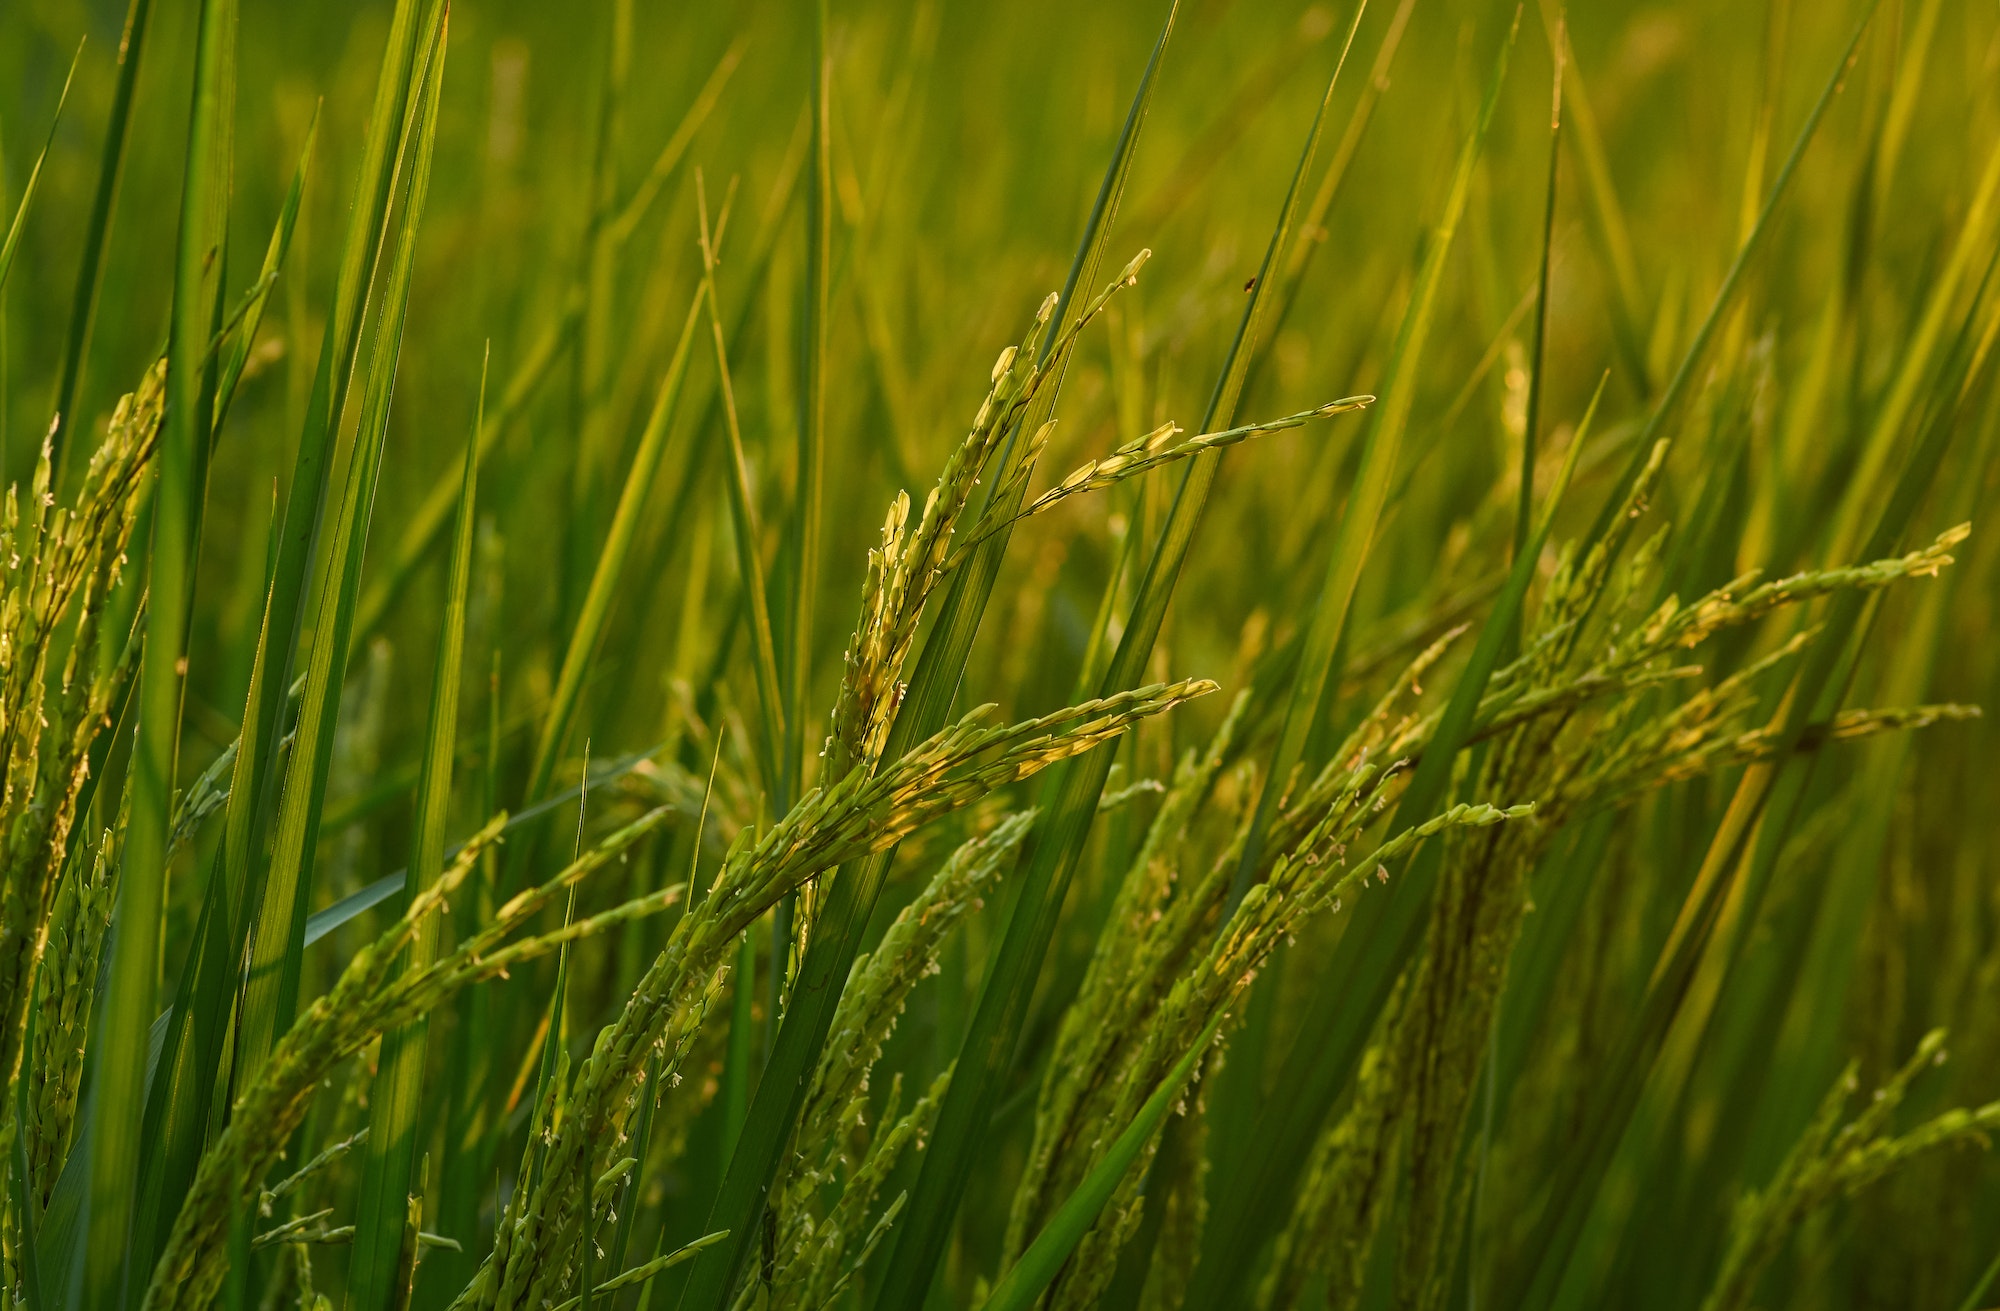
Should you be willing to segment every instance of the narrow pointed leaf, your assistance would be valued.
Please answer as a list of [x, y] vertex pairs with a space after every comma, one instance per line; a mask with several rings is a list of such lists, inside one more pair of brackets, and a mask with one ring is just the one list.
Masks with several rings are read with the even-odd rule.
[[90, 214], [86, 222], [82, 255], [73, 296], [52, 412], [56, 422], [51, 455], [57, 488], [67, 485], [64, 475], [72, 445], [68, 439], [90, 340], [113, 213], [129, 137], [132, 104], [149, 24], [152, 0], [129, 0], [117, 55], [117, 74]]
[[[398, 1258], [404, 1239], [420, 1121], [429, 1020], [423, 1019], [385, 1036], [370, 1099], [370, 1121], [348, 1278], [350, 1306], [357, 1311], [387, 1311], [395, 1299]], [[479, 433], [483, 420], [485, 373], [483, 364], [479, 402], [467, 442], [443, 620], [435, 660], [407, 895], [419, 895], [434, 885], [445, 864], [445, 842], [471, 573]], [[433, 917], [406, 949], [406, 970], [426, 969], [437, 956], [440, 926]], [[434, 109], [439, 79], [433, 76], [428, 94]]]
[[[406, 140], [405, 122], [412, 93], [420, 74], [418, 0], [398, 0], [385, 46], [327, 324], [291, 472], [241, 728], [224, 825], [225, 866], [233, 918], [231, 959], [239, 959], [264, 903], [267, 840], [278, 809], [281, 773], [275, 766], [288, 725], [286, 711], [305, 614], [304, 593], [319, 545], [337, 438], [359, 349], [362, 321], [385, 241], [392, 193]], [[244, 1050], [240, 1044], [232, 1068], [232, 1087]]]
[[562, 661], [531, 766], [528, 798], [536, 801], [547, 790], [561, 747], [571, 728], [589, 661], [599, 642], [662, 460], [710, 286], [706, 281], [695, 291], [680, 335], [632, 461], [613, 518]]
[[383, 294], [384, 313], [376, 332], [364, 404], [322, 586], [304, 692], [272, 852], [246, 962], [236, 1076], [238, 1088], [255, 1078], [279, 1037], [292, 1023], [299, 1001], [304, 930], [310, 905], [318, 834], [375, 488], [388, 422], [437, 125], [434, 108], [444, 57], [442, 5], [427, 20], [420, 67], [429, 98], [413, 110], [408, 123], [402, 230]]
[[218, 383], [213, 426], [220, 430], [246, 366], [271, 291], [288, 254], [319, 129], [319, 109], [316, 105], [301, 153], [269, 243], [250, 304], [242, 314], [225, 355]]
[[42, 170], [81, 57], [83, 48], [80, 43], [65, 79], [50, 126], [48, 137], [31, 168], [21, 196], [4, 237], [0, 242], [0, 288], [4, 288], [15, 253], [38, 189]]
[[[109, 953], [110, 976], [97, 1027], [99, 1069], [144, 1070], [155, 1011], [183, 688], [203, 501], [215, 371], [208, 345], [219, 317], [234, 109], [237, 12], [234, 0], [203, 0], [197, 28], [193, 99], [183, 180], [169, 336], [165, 430], [158, 455], [148, 579], [147, 627], [138, 694], [138, 729], [131, 766], [129, 810]], [[102, 1078], [91, 1100], [87, 1235], [81, 1249], [83, 1311], [116, 1311], [130, 1283], [143, 1288], [150, 1270], [127, 1268], [134, 1248], [149, 1248], [134, 1228], [142, 1157], [146, 1080]]]

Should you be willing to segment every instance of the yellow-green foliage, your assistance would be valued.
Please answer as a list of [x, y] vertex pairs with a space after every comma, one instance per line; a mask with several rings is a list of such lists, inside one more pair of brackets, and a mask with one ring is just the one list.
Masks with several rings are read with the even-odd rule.
[[934, 1311], [1206, 1311], [1983, 1306], [2000, 1263], [2000, 1011], [1991, 703], [2000, 687], [2000, 557], [1987, 517], [2000, 467], [2000, 10], [1973, 1], [1115, 0], [753, 0], [745, 4], [132, 1], [0, 8], [0, 1311]]

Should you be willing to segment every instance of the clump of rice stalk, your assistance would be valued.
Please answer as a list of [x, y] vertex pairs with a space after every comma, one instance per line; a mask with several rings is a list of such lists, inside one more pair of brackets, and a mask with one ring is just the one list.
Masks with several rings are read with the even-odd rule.
[[[0, 520], [0, 728], [0, 939], [0, 1060], [10, 1109], [0, 1146], [16, 1131], [12, 1109], [35, 973], [44, 953], [72, 824], [89, 775], [89, 752], [134, 673], [137, 642], [103, 629], [112, 595], [121, 578], [145, 477], [163, 423], [165, 366], [162, 360], [116, 408], [103, 441], [93, 455], [72, 506], [56, 506], [50, 443], [44, 441], [24, 503], [18, 487], [9, 487]], [[64, 1016], [51, 1015], [51, 1042], [78, 1041], [89, 1003], [83, 999]], [[95, 948], [80, 941], [65, 947], [65, 953], [90, 953]], [[81, 917], [70, 927], [86, 930]]]
[[[1304, 1170], [1292, 1217], [1276, 1238], [1273, 1255], [1256, 1293], [1259, 1308], [1288, 1308], [1300, 1305], [1310, 1280], [1321, 1278], [1327, 1306], [1351, 1306], [1362, 1294], [1373, 1240], [1395, 1195], [1394, 1181], [1404, 1164], [1404, 1139], [1395, 1130], [1396, 1066], [1386, 1045], [1378, 1041], [1362, 1053], [1350, 1109], [1319, 1137]], [[1401, 1019], [1407, 986], [1399, 983], [1377, 1023], [1392, 1033]]]
[[[799, 878], [836, 865], [847, 856], [886, 849], [941, 809], [915, 814], [919, 802], [934, 807], [947, 798], [925, 756], [969, 729], [969, 720], [896, 761], [881, 759], [902, 694], [901, 675], [927, 604], [950, 565], [953, 534], [994, 454], [1018, 443], [992, 501], [1009, 504], [1008, 481], [1028, 477], [1048, 427], [1022, 442], [1020, 428], [1040, 387], [1059, 374], [1080, 333], [1119, 288], [1132, 285], [1147, 254], [1141, 251], [1044, 351], [1056, 298], [1045, 299], [1022, 343], [1002, 353], [968, 435], [954, 450], [913, 529], [906, 495], [893, 500], [879, 548], [869, 554], [858, 621], [849, 644], [821, 786], [781, 821], [775, 835], [812, 823], [825, 799], [880, 791], [899, 798], [878, 816], [867, 846], [848, 846], [839, 857], [821, 851]], [[733, 880], [751, 875], [731, 859], [715, 888], [695, 904], [567, 1091], [552, 1091], [547, 1150], [533, 1172], [534, 1186], [516, 1194], [502, 1219], [494, 1253], [459, 1302], [471, 1308], [555, 1296], [571, 1288], [610, 1197], [602, 1172], [616, 1169], [648, 1054], [661, 1054], [668, 1072], [714, 996], [732, 943], [769, 903], [760, 898], [732, 906]], [[897, 1149], [919, 1130], [941, 1084], [884, 1134], [846, 1190], [839, 1214], [816, 1224], [844, 1237], [801, 1255], [809, 1217], [794, 1203], [797, 1232], [773, 1245], [766, 1282], [801, 1291], [839, 1281], [859, 1257], [849, 1243]], [[1114, 697], [1037, 721], [1029, 732], [1053, 731], [1041, 747], [947, 799], [950, 809], [1108, 738], [1132, 717], [1117, 707], [1132, 698], [1158, 709], [1213, 687], [1190, 683]], [[1155, 464], [1364, 404], [1358, 399], [1280, 421], [1116, 459], [1103, 478], [1074, 480], [1070, 491], [1095, 489]], [[1080, 717], [1108, 713], [1101, 726], [1067, 727]], [[929, 790], [910, 791], [898, 778], [930, 778]], [[905, 969], [913, 958], [890, 952], [887, 967]], [[866, 995], [870, 974], [854, 975]]]
[[[842, 995], [828, 1043], [801, 1114], [783, 1196], [775, 1200], [777, 1223], [769, 1283], [753, 1277], [739, 1294], [739, 1305], [758, 1293], [772, 1309], [828, 1306], [866, 1261], [901, 1207], [900, 1196], [875, 1215], [876, 1198], [904, 1151], [926, 1133], [951, 1071], [943, 1071], [905, 1113], [900, 1075], [892, 1083], [874, 1130], [869, 1129], [870, 1075], [912, 991], [923, 978], [939, 972], [939, 954], [947, 936], [967, 913], [979, 908], [981, 890], [1015, 854], [1036, 818], [1033, 810], [1016, 813], [954, 850], [921, 892], [897, 915], [874, 952], [857, 957]], [[834, 1189], [835, 1201], [828, 1206], [823, 1199]]]
[[[1230, 885], [1251, 818], [1246, 814], [1234, 841], [1186, 888], [1167, 867], [1178, 860], [1185, 827], [1229, 752], [1233, 715], [1199, 764], [1185, 759], [1121, 891], [1083, 988], [1067, 1013], [1038, 1109], [1034, 1144], [1010, 1214], [1006, 1260], [1011, 1264], [1057, 1204], [1069, 1194], [1109, 1146], [1108, 1126], [1125, 1126], [1146, 1096], [1250, 984], [1271, 953], [1317, 912], [1338, 910], [1423, 840], [1460, 827], [1480, 827], [1526, 816], [1530, 808], [1464, 804], [1366, 846], [1362, 837], [1399, 789], [1401, 765], [1382, 768], [1365, 747], [1344, 755], [1350, 767], [1326, 772], [1288, 812], [1292, 822], [1272, 845], [1264, 876], [1225, 918]], [[1137, 1166], [1047, 1295], [1051, 1307], [1093, 1306], [1115, 1271], [1115, 1255], [1139, 1224], [1143, 1166]], [[1387, 701], [1371, 715], [1364, 732], [1381, 730], [1392, 707]], [[1156, 1143], [1139, 1160], [1149, 1165]]]
[[[882, 749], [904, 688], [899, 680], [927, 602], [940, 582], [967, 559], [973, 548], [1017, 521], [1046, 511], [1075, 495], [1102, 491], [1153, 470], [1265, 434], [1299, 428], [1312, 421], [1364, 409], [1375, 397], [1348, 397], [1272, 421], [1244, 425], [1175, 442], [1181, 427], [1170, 422], [1098, 459], [1090, 460], [1026, 507], [1010, 514], [1023, 484], [1032, 475], [1057, 423], [1053, 418], [1025, 437], [1020, 428], [1039, 390], [1062, 375], [1082, 329], [1098, 316], [1119, 289], [1132, 286], [1151, 252], [1143, 249], [1084, 307], [1044, 356], [1042, 342], [1059, 299], [1055, 292], [1046, 297], [1022, 342], [1003, 351], [992, 369], [992, 388], [977, 412], [970, 433], [950, 455], [914, 529], [908, 527], [909, 499], [901, 493], [892, 501], [877, 548], [870, 552], [863, 588], [860, 620], [848, 648], [830, 745], [833, 771], [874, 762]], [[955, 531], [985, 473], [996, 480], [985, 513], [954, 541]], [[1001, 465], [989, 468], [996, 452], [1003, 456]]]
[[[1334, 1175], [1307, 1184], [1268, 1289], [1297, 1289], [1303, 1278], [1286, 1263], [1319, 1259], [1300, 1234], [1330, 1232], [1326, 1207], [1337, 1204], [1349, 1223], [1381, 1215], [1382, 1135], [1405, 1143], [1417, 1195], [1401, 1236], [1410, 1288], [1435, 1289], [1441, 1224], [1464, 1181], [1453, 1166], [1491, 1012], [1519, 926], [1526, 876], [1568, 817], [1700, 769], [1751, 759], [1772, 746], [1768, 734], [1742, 728], [1757, 677], [1801, 648], [1799, 640], [1677, 705], [1644, 694], [1696, 674], [1677, 654], [1722, 630], [1842, 587], [1877, 587], [1942, 568], [1962, 529], [1902, 558], [1803, 575], [1760, 587], [1744, 578], [1685, 606], [1669, 599], [1628, 633], [1623, 622], [1655, 552], [1642, 549], [1634, 568], [1612, 569], [1660, 466], [1656, 452], [1615, 531], [1579, 568], [1558, 571], [1523, 656], [1498, 673], [1478, 712], [1474, 740], [1494, 740], [1475, 793], [1528, 801], [1507, 811], [1462, 806], [1395, 836], [1348, 868], [1349, 850], [1397, 793], [1407, 763], [1423, 754], [1441, 713], [1395, 715], [1399, 699], [1444, 652], [1454, 633], [1423, 652], [1314, 779], [1284, 798], [1250, 893], [1231, 911], [1225, 903], [1248, 823], [1202, 878], [1183, 888], [1175, 873], [1187, 827], [1227, 756], [1240, 703], [1199, 765], [1187, 758], [1118, 894], [1082, 988], [1065, 1016], [1042, 1091], [1032, 1148], [1010, 1215], [1004, 1259], [1010, 1264], [1106, 1147], [1104, 1126], [1128, 1123], [1134, 1104], [1306, 917], [1362, 893], [1421, 838], [1453, 829], [1432, 926], [1433, 949], [1419, 963], [1400, 1022], [1383, 1030], [1391, 1051], [1370, 1056], [1376, 1071], [1351, 1114], [1357, 1122], [1328, 1132], [1356, 1150], [1317, 1153]], [[1138, 1169], [1051, 1289], [1049, 1306], [1091, 1306], [1110, 1278], [1114, 1254], [1138, 1225]], [[1829, 737], [1956, 716], [1955, 707], [1850, 716]], [[1605, 620], [1585, 642], [1585, 622], [1606, 598]], [[1534, 811], [1533, 822], [1484, 827]]]
[[36, 1017], [25, 1123], [29, 1186], [37, 1204], [46, 1206], [71, 1143], [79, 1109], [78, 1100], [99, 958], [111, 920], [115, 844], [111, 830], [104, 831], [95, 848], [60, 885], [49, 923], [48, 941], [36, 980]]
[[910, 498], [901, 492], [892, 500], [878, 548], [870, 551], [864, 577], [859, 617], [846, 651], [844, 675], [832, 717], [827, 775], [838, 779], [848, 768], [873, 766], [881, 754], [904, 690], [902, 675], [927, 603], [943, 578], [954, 531], [994, 456], [1017, 444], [1027, 448], [997, 475], [1019, 477], [1029, 470], [1036, 441], [1045, 441], [1054, 419], [1024, 441], [1020, 431], [1040, 390], [1061, 377], [1082, 331], [1119, 289], [1132, 286], [1151, 251], [1142, 250], [1088, 303], [1045, 353], [1043, 344], [1060, 297], [1052, 292], [1043, 300], [1021, 342], [1002, 351], [991, 370], [991, 388], [979, 406], [967, 436], [951, 452], [914, 528], [909, 526]]
[[1928, 1152], [1965, 1143], [1987, 1146], [1989, 1133], [2000, 1127], [2000, 1102], [1947, 1111], [1902, 1134], [1890, 1133], [1890, 1123], [1918, 1075], [1945, 1062], [1945, 1032], [1934, 1029], [1923, 1038], [1910, 1058], [1855, 1117], [1842, 1124], [1842, 1116], [1859, 1083], [1856, 1065], [1848, 1065], [1768, 1186], [1743, 1197], [1737, 1207], [1728, 1249], [1713, 1287], [1702, 1303], [1702, 1311], [1739, 1311], [1751, 1305], [1759, 1277], [1801, 1224], [1841, 1199], [1851, 1197], [1909, 1161]]
[[[1264, 1307], [1291, 1307], [1313, 1272], [1344, 1288], [1359, 1274], [1353, 1260], [1385, 1217], [1398, 1172], [1409, 1182], [1398, 1230], [1399, 1284], [1418, 1306], [1436, 1306], [1448, 1285], [1447, 1232], [1473, 1183], [1461, 1150], [1499, 998], [1527, 908], [1527, 880], [1567, 822], [1677, 779], [1772, 756], [1780, 740], [1772, 729], [1747, 727], [1763, 677], [1800, 654], [1814, 634], [1802, 633], [1715, 683], [1673, 702], [1671, 690], [1702, 673], [1679, 653], [1787, 607], [1846, 589], [1874, 589], [1939, 572], [1967, 531], [1962, 526], [1901, 557], [1802, 574], [1761, 585], [1749, 574], [1686, 604], [1671, 597], [1633, 622], [1637, 598], [1651, 587], [1664, 530], [1619, 559], [1658, 473], [1664, 448], [1656, 449], [1609, 533], [1580, 563], [1567, 559], [1556, 569], [1517, 661], [1497, 673], [1479, 709], [1473, 741], [1488, 743], [1474, 788], [1533, 802], [1534, 820], [1449, 840], [1422, 954], [1406, 978], [1403, 1005], [1379, 1020], [1366, 1059], [1372, 1070], [1344, 1115], [1324, 1129], [1262, 1290]], [[1976, 715], [1957, 705], [1847, 712], [1803, 739], [1800, 750], [1835, 740]], [[1396, 755], [1420, 755], [1435, 714], [1417, 719], [1378, 746]], [[1402, 1158], [1397, 1172], [1381, 1168], [1392, 1151]], [[1328, 1234], [1350, 1235], [1338, 1245], [1323, 1242]]]
[[[580, 1269], [580, 1250], [607, 1216], [614, 1190], [601, 1184], [625, 1156], [628, 1125], [646, 1089], [646, 1066], [657, 1056], [663, 1080], [672, 1083], [678, 1061], [707, 1011], [740, 936], [786, 893], [846, 860], [885, 849], [930, 821], [1122, 734], [1135, 722], [1213, 690], [1212, 682], [1193, 680], [1138, 689], [1006, 727], [981, 727], [990, 707], [974, 712], [894, 762], [811, 791], [760, 839], [740, 833], [713, 884], [690, 906], [614, 1021], [603, 1029], [572, 1082], [552, 1080], [534, 1185], [516, 1190], [498, 1224], [493, 1251], [454, 1305], [478, 1309], [566, 1297]], [[554, 936], [522, 945], [544, 951]]]

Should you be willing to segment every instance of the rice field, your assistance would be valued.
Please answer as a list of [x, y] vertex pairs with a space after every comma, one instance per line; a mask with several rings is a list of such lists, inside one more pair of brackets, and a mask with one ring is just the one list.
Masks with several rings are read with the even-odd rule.
[[2000, 10], [1974, 0], [1101, 0], [751, 0], [735, 5], [413, 0], [17, 0], [0, 11], [0, 483], [0, 1311], [1292, 1311], [2000, 1307], [2000, 750], [1979, 709], [2000, 699], [2000, 552], [1983, 514], [2000, 489]]

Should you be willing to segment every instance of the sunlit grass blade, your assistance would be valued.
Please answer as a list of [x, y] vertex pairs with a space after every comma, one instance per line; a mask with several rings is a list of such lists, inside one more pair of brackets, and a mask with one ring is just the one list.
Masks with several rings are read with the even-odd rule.
[[[1336, 145], [1312, 200], [1298, 222], [1300, 237], [1284, 262], [1275, 306], [1271, 312], [1270, 333], [1274, 337], [1288, 325], [1315, 255], [1326, 242], [1326, 223], [1375, 115], [1376, 107], [1390, 83], [1390, 73], [1415, 6], [1415, 0], [1398, 0], [1340, 140]], [[1343, 63], [1367, 10], [1366, 1], [1357, 4], [1340, 56]], [[1254, 359], [1246, 391], [1254, 392], [1266, 355]]]
[[[745, 1129], [730, 1157], [723, 1184], [709, 1211], [710, 1229], [727, 1229], [732, 1236], [694, 1263], [678, 1305], [691, 1311], [725, 1306], [752, 1246], [751, 1224], [762, 1212], [831, 1027], [837, 1005], [894, 856], [894, 849], [841, 866], [826, 885], [810, 943], [791, 984], [788, 1006], [756, 1090]], [[1005, 554], [1008, 534], [1004, 531], [982, 545], [968, 566], [956, 572], [909, 680], [907, 693], [890, 729], [882, 757], [891, 761], [944, 726]], [[1053, 315], [1057, 326], [1067, 321], [1079, 288], [1088, 286], [1097, 273], [1150, 104], [1160, 64], [1178, 12], [1178, 0], [1172, 0], [1086, 224]], [[1031, 434], [1045, 420], [1059, 390], [1061, 378], [1023, 424]], [[1045, 339], [1052, 351], [1055, 333]], [[1002, 452], [1002, 468], [1012, 452]]]
[[1612, 176], [1608, 151], [1582, 79], [1582, 71], [1570, 53], [1567, 30], [1557, 22], [1560, 6], [1553, 0], [1538, 0], [1543, 26], [1563, 66], [1573, 130], [1569, 137], [1582, 165], [1584, 187], [1591, 201], [1592, 229], [1611, 272], [1612, 336], [1639, 395], [1651, 397], [1658, 382], [1648, 371], [1644, 337], [1645, 305], [1630, 228]]
[[1554, 48], [1555, 71], [1551, 96], [1550, 139], [1540, 259], [1537, 278], [1536, 307], [1527, 398], [1523, 421], [1523, 436], [1514, 545], [1516, 557], [1526, 551], [1533, 526], [1534, 481], [1541, 409], [1546, 390], [1546, 359], [1550, 284], [1562, 137], [1562, 86], [1567, 48], [1566, 22], [1559, 16]]
[[[879, 1306], [884, 1311], [917, 1311], [929, 1293], [1005, 1074], [1011, 1064], [1036, 978], [1113, 762], [1112, 752], [1096, 752], [1053, 772], [1043, 791], [1044, 822], [1037, 829], [1008, 912], [1006, 931], [985, 979], [911, 1197], [909, 1217], [898, 1230]], [[1102, 683], [1107, 692], [1142, 679], [1212, 486], [1222, 452], [1211, 449], [1194, 458], [1182, 475]], [[1201, 422], [1203, 432], [1230, 425], [1253, 357], [1272, 275], [1285, 249], [1345, 57], [1345, 46], [1326, 86], [1227, 355]]]
[[607, 10], [586, 183], [577, 193], [583, 220], [583, 235], [575, 254], [574, 281], [583, 305], [574, 341], [565, 399], [575, 437], [575, 458], [568, 462], [570, 512], [562, 522], [564, 567], [557, 596], [557, 630], [571, 626], [591, 568], [591, 547], [595, 529], [604, 516], [610, 465], [616, 444], [610, 429], [609, 404], [616, 346], [612, 335], [618, 288], [615, 246], [606, 227], [616, 199], [631, 80], [634, 8], [630, 0], [613, 0]]
[[152, 0], [129, 0], [117, 55], [117, 73], [90, 213], [85, 225], [83, 247], [64, 340], [63, 354], [51, 412], [57, 424], [53, 439], [54, 485], [59, 489], [67, 485], [66, 473], [72, 444], [68, 439], [75, 422], [71, 411], [76, 402], [87, 357], [113, 215], [129, 137], [132, 104], [148, 29]]
[[[380, 562], [377, 577], [367, 585], [357, 612], [356, 635], [363, 638], [375, 634], [452, 520], [460, 488], [460, 478], [448, 470], [437, 480], [418, 507], [406, 519], [387, 559]], [[479, 459], [488, 459], [512, 426], [518, 422], [563, 351], [564, 344], [573, 333], [581, 311], [581, 297], [569, 297], [561, 311], [548, 320], [484, 421], [479, 436]]]
[[685, 156], [696, 134], [708, 119], [742, 58], [745, 43], [740, 38], [729, 46], [658, 153], [644, 178], [610, 220], [608, 230], [614, 244], [622, 244], [644, 219], [665, 183]]
[[4, 288], [18, 244], [38, 190], [43, 166], [46, 160], [84, 48], [80, 42], [64, 82], [43, 148], [32, 166], [4, 238], [0, 243], [0, 288]]
[[[814, 607], [818, 587], [826, 433], [826, 400], [831, 268], [832, 184], [830, 102], [831, 58], [827, 35], [827, 0], [816, 0], [810, 161], [806, 199], [806, 263], [800, 413], [797, 429], [796, 499], [791, 518], [790, 602], [781, 675], [784, 681], [783, 745], [776, 784], [776, 808], [781, 815], [801, 795], [809, 733]], [[797, 894], [783, 898], [773, 912], [768, 1034], [774, 1040], [789, 969]]]
[[560, 751], [571, 729], [588, 664], [599, 643], [664, 454], [700, 322], [712, 288], [706, 280], [697, 288], [626, 477], [625, 483], [564, 655], [537, 741], [526, 796], [532, 802], [548, 791]]
[[291, 759], [246, 964], [234, 1078], [239, 1089], [255, 1078], [279, 1037], [291, 1026], [299, 1001], [304, 930], [310, 905], [319, 829], [377, 476], [387, 430], [437, 127], [434, 105], [444, 63], [444, 9], [440, 3], [425, 21], [418, 79], [428, 98], [413, 106], [405, 132], [402, 220], [394, 261], [385, 282], [363, 406], [327, 562]]
[[[409, 1189], [413, 1181], [429, 1025], [421, 1020], [385, 1036], [370, 1100], [370, 1125], [348, 1275], [349, 1304], [358, 1311], [386, 1311], [396, 1299], [397, 1258], [403, 1243]], [[443, 619], [437, 647], [406, 896], [420, 895], [434, 884], [445, 863], [445, 828], [449, 806], [474, 536], [478, 440], [483, 421], [485, 370], [483, 363], [479, 403], [468, 435]], [[406, 970], [426, 969], [436, 958], [440, 926], [433, 918], [408, 946]], [[428, 95], [435, 102], [439, 80], [434, 75]]]
[[137, 1237], [134, 1226], [141, 1167], [148, 1035], [154, 1021], [183, 694], [216, 370], [208, 346], [220, 316], [235, 103], [237, 9], [234, 0], [204, 0], [200, 10], [170, 320], [165, 428], [159, 453], [147, 578], [149, 602], [138, 695], [139, 729], [132, 758], [127, 823], [110, 950], [110, 982], [100, 1010], [99, 1088], [91, 1100], [87, 1236], [80, 1249], [83, 1311], [114, 1311], [128, 1295], [127, 1282], [143, 1288], [150, 1270], [127, 1268]]
[[1989, 252], [2000, 190], [2000, 148], [1991, 151], [1954, 246], [1932, 289], [1891, 384], [1867, 433], [1827, 538], [1830, 559], [1849, 559], [1859, 542], [1861, 526], [1876, 490], [1883, 485], [1897, 438], [1905, 432], [1911, 415], [1921, 402], [1923, 385], [1931, 379], [1935, 356], [1960, 293], [1982, 255]]
[[358, 353], [363, 318], [386, 238], [390, 200], [405, 139], [405, 117], [417, 78], [418, 0], [398, 0], [383, 54], [331, 306], [294, 459], [274, 550], [272, 575], [253, 664], [224, 825], [225, 866], [233, 918], [231, 959], [239, 959], [263, 900], [267, 838], [278, 807], [281, 773], [275, 766], [288, 725], [286, 709], [305, 618], [304, 593], [319, 544], [336, 443]]
[[251, 353], [271, 289], [283, 266], [289, 250], [319, 127], [319, 109], [316, 105], [292, 180], [279, 213], [250, 302], [241, 315], [222, 364], [215, 403], [213, 425], [219, 432]]
[[760, 532], [730, 372], [726, 339], [716, 300], [714, 274], [717, 263], [720, 232], [711, 233], [704, 182], [697, 173], [697, 191], [707, 308], [728, 446], [728, 465], [724, 481], [729, 495], [739, 567], [745, 591], [743, 601], [751, 629], [760, 714], [762, 765], [768, 786], [776, 791], [781, 770], [784, 706], [760, 545]]
[[1919, 0], [1913, 17], [1902, 20], [1906, 27], [1898, 34], [1899, 58], [1887, 104], [1882, 114], [1872, 178], [1874, 207], [1881, 212], [1892, 193], [1920, 94], [1926, 85], [1926, 68], [1937, 28], [1941, 0]]

